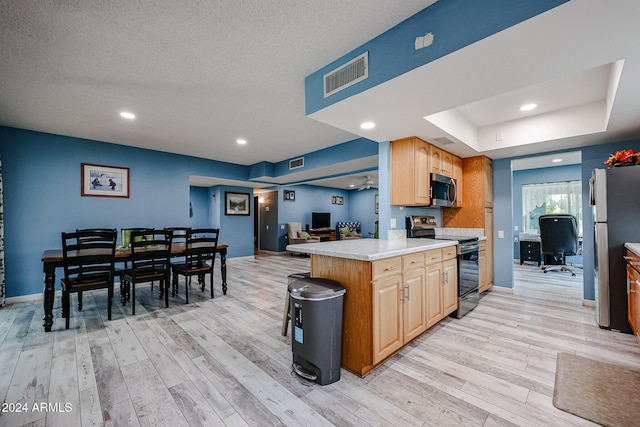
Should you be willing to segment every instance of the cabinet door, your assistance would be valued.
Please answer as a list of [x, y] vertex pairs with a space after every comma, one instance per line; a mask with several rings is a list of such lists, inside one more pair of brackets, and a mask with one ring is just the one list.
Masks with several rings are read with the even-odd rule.
[[429, 144], [422, 140], [415, 138], [415, 165], [414, 200], [414, 204], [426, 205], [430, 205], [430, 187], [429, 164]]
[[453, 177], [453, 155], [450, 153], [443, 150], [441, 152], [441, 174], [449, 177]]
[[446, 316], [458, 308], [458, 277], [457, 260], [456, 258], [443, 262], [443, 316]]
[[427, 328], [431, 327], [443, 318], [442, 297], [442, 264], [435, 264], [426, 267], [426, 273], [427, 293], [426, 298]]
[[404, 336], [404, 343], [406, 343], [419, 335], [426, 330], [426, 307], [425, 303], [426, 291], [425, 268], [418, 268], [405, 273], [404, 276], [404, 316], [403, 320]]
[[480, 289], [481, 292], [487, 289], [493, 285], [494, 281], [494, 244], [493, 231], [494, 233], [493, 224], [493, 208], [485, 208], [485, 218], [484, 233], [487, 238], [486, 243], [486, 285], [485, 289]]
[[442, 174], [442, 169], [441, 165], [442, 161], [442, 150], [432, 145], [431, 144], [429, 148], [430, 152], [430, 171], [438, 174]]
[[488, 288], [486, 277], [486, 250], [480, 250], [478, 255], [479, 277], [479, 291], [482, 292]]
[[403, 345], [403, 314], [402, 316], [403, 302], [402, 275], [399, 274], [383, 280], [377, 281], [373, 283], [373, 300], [374, 307], [373, 311], [374, 323], [373, 327], [374, 339], [374, 364], [379, 362], [393, 353]]
[[636, 336], [638, 335], [638, 330], [636, 329], [637, 321], [636, 317], [637, 307], [637, 301], [636, 297], [637, 291], [637, 285], [635, 281], [635, 272], [633, 268], [627, 263], [626, 269], [627, 283], [627, 288], [628, 296], [627, 294], [628, 310], [628, 321], [633, 331]]
[[462, 170], [462, 159], [456, 156], [452, 156], [452, 177], [456, 180], [457, 190], [457, 196], [456, 207], [463, 207], [463, 182], [462, 175], [463, 177]]
[[484, 186], [485, 207], [493, 207], [493, 191], [492, 178], [493, 172], [491, 159], [484, 157], [483, 160], [483, 177], [484, 181], [483, 188]]

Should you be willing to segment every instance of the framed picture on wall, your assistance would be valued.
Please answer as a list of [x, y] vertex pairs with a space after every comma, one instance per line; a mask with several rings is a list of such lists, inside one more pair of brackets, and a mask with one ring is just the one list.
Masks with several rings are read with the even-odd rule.
[[295, 191], [293, 190], [284, 190], [283, 193], [283, 200], [286, 201], [295, 201]]
[[379, 196], [377, 193], [375, 196], [375, 214], [379, 214]]
[[242, 215], [246, 216], [250, 215], [250, 197], [249, 193], [245, 193], [225, 192], [225, 215]]
[[118, 167], [81, 163], [81, 196], [108, 197], [129, 198], [129, 168]]
[[332, 204], [343, 205], [344, 203], [344, 198], [341, 196], [332, 196]]

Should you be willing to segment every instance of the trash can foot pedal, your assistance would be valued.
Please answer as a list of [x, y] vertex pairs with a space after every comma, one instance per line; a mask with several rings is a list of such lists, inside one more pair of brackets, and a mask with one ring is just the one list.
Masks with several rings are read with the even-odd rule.
[[308, 372], [301, 367], [297, 364], [293, 362], [292, 367], [293, 371], [297, 374], [306, 379], [312, 381], [316, 381], [318, 377], [317, 375]]

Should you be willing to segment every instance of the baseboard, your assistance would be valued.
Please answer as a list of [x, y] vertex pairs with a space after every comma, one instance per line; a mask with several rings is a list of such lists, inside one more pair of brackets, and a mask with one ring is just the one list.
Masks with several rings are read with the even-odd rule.
[[[41, 301], [42, 301], [42, 293], [37, 293], [33, 294], [25, 295], [13, 297], [9, 297], [5, 299], [5, 304], [7, 305], [26, 302]], [[60, 291], [56, 291], [56, 297], [59, 296]]]
[[587, 300], [583, 299], [582, 301], [582, 305], [588, 307], [596, 307], [596, 302], [593, 300]]
[[508, 294], [513, 294], [513, 288], [510, 288], [497, 285], [494, 284], [490, 289], [491, 291], [499, 293]]

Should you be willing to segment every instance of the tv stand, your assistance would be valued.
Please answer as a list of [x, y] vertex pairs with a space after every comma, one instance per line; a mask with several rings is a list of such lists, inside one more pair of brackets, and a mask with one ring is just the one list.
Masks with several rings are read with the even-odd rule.
[[308, 229], [307, 232], [311, 235], [320, 237], [321, 242], [322, 241], [334, 241], [336, 240], [336, 236], [335, 229], [329, 228], [324, 228], [322, 229]]

